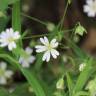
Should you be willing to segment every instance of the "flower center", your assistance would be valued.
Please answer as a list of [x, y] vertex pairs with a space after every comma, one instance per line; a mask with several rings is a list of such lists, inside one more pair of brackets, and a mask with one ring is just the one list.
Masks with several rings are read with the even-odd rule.
[[8, 38], [8, 42], [13, 42], [15, 39], [13, 37], [9, 37], [11, 38]]
[[52, 48], [53, 47], [49, 44], [47, 47], [48, 47], [48, 50], [51, 50]]

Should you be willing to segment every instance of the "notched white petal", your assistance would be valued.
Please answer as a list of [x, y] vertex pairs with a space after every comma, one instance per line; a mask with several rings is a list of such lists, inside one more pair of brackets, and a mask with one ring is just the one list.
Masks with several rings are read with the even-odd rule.
[[4, 62], [0, 62], [0, 68], [4, 70], [6, 70], [7, 66], [8, 65]]
[[45, 43], [48, 44], [49, 44], [48, 38], [45, 36], [44, 39]]
[[40, 38], [41, 43], [45, 45], [46, 45], [46, 43], [43, 38]]

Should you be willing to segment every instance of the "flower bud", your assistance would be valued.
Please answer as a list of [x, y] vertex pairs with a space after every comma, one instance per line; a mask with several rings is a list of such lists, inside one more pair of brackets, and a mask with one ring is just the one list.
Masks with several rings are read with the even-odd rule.
[[56, 88], [59, 89], [63, 90], [64, 88], [64, 82], [63, 78], [61, 78], [57, 81]]

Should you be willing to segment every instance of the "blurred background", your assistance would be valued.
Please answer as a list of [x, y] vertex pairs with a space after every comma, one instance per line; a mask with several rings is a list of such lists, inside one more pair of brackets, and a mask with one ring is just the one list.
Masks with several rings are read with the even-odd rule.
[[[92, 18], [87, 16], [87, 14], [83, 12], [83, 7], [85, 3], [86, 5], [86, 0], [72, 0], [72, 3], [68, 8], [65, 21], [64, 22], [64, 26], [65, 30], [67, 28], [73, 28], [76, 23], [79, 22], [85, 27], [88, 32], [88, 34], [82, 38], [80, 40], [80, 44], [81, 48], [82, 48], [89, 53], [93, 55], [95, 55], [96, 51], [96, 38], [95, 40], [96, 36], [96, 18]], [[22, 3], [22, 11], [26, 14], [32, 16], [41, 20], [42, 21], [51, 22], [55, 24], [59, 24], [58, 23], [63, 15], [64, 14], [64, 10], [66, 5], [66, 1], [68, 0], [41, 0], [43, 1], [39, 0], [23, 0]], [[33, 30], [33, 34], [40, 34], [45, 33], [47, 32], [46, 27], [45, 29], [43, 25], [42, 27], [42, 24], [36, 22], [29, 19], [25, 17], [24, 19], [23, 17], [23, 23], [24, 29], [29, 28], [31, 28]]]

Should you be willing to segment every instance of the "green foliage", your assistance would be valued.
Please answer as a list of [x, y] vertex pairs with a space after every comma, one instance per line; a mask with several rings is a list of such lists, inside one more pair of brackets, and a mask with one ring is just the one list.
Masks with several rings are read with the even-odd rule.
[[0, 0], [0, 11], [3, 11], [8, 8], [8, 5], [12, 4], [20, 0], [2, 0], [4, 1]]
[[4, 15], [4, 17], [0, 17], [0, 33], [3, 31], [7, 24], [9, 20], [9, 16], [7, 19]]
[[[25, 78], [25, 81], [23, 82], [13, 82], [15, 86], [15, 88], [13, 92], [11, 93], [8, 92], [6, 86], [1, 88], [0, 89], [0, 96], [47, 96], [87, 96], [94, 95], [94, 93], [96, 90], [95, 86], [96, 80], [96, 78], [92, 80], [88, 83], [88, 82], [90, 79], [91, 78], [96, 76], [94, 76], [96, 69], [95, 71], [95, 66], [93, 69], [93, 63], [95, 63], [96, 61], [94, 61], [93, 57], [89, 55], [89, 54], [85, 52], [74, 43], [70, 36], [73, 36], [73, 33], [83, 36], [84, 33], [87, 33], [84, 27], [79, 23], [72, 29], [68, 29], [67, 31], [63, 28], [63, 24], [66, 14], [68, 7], [71, 4], [72, 0], [68, 0], [67, 3], [67, 5], [65, 9], [64, 15], [60, 22], [57, 25], [52, 23], [47, 23], [37, 19], [38, 18], [28, 16], [25, 14], [21, 13], [21, 8], [20, 10], [21, 4], [20, 0], [2, 0], [4, 1], [0, 1], [0, 32], [4, 30], [10, 17], [7, 17], [6, 10], [4, 10], [8, 8], [8, 5], [12, 4], [12, 27], [15, 31], [19, 31], [22, 36], [21, 37], [19, 42], [15, 42], [17, 43], [17, 48], [16, 48], [10, 52], [3, 49], [5, 48], [0, 48], [0, 59], [8, 62], [8, 67], [11, 66], [21, 73]], [[23, 39], [28, 38], [30, 37], [26, 37], [28, 32], [23, 32], [23, 35], [21, 32], [21, 14], [26, 17], [42, 24], [46, 27], [49, 32], [47, 35], [49, 40], [56, 38], [59, 42], [59, 46], [58, 48], [60, 52], [60, 55], [58, 59], [56, 60], [50, 60], [50, 63], [46, 63], [42, 61], [42, 54], [36, 54], [36, 62], [31, 66], [32, 68], [27, 69], [22, 67], [20, 63], [19, 65], [19, 57], [22, 56], [27, 57], [28, 55], [24, 50], [22, 44], [23, 46]], [[78, 66], [83, 62], [87, 63], [82, 72], [78, 72], [79, 70]], [[65, 63], [61, 58], [65, 55], [66, 55], [66, 59], [68, 56], [68, 59]], [[30, 44], [33, 48], [37, 43], [34, 38], [34, 40], [33, 44]], [[36, 35], [32, 36], [35, 38], [36, 37], [45, 36], [45, 34], [41, 34], [43, 35]], [[58, 80], [58, 76], [59, 78], [60, 76], [64, 76], [63, 77]], [[9, 89], [9, 85], [12, 85], [10, 83], [8, 86]], [[68, 48], [65, 47], [67, 46]], [[63, 49], [62, 47], [63, 45]], [[64, 48], [64, 52], [63, 50]]]
[[0, 88], [0, 95], [3, 96], [9, 96], [8, 93], [8, 91], [3, 88]]
[[[92, 68], [92, 62], [93, 62], [91, 58], [90, 57], [88, 61], [87, 59], [85, 70], [81, 72], [81, 73], [78, 78], [75, 86], [73, 90], [73, 95], [74, 96], [74, 94], [75, 94], [80, 91], [82, 91], [82, 90], [88, 79], [92, 74], [93, 73]], [[83, 77], [83, 78], [82, 79], [82, 77]]]
[[[30, 72], [29, 70], [24, 69], [20, 66], [17, 61], [17, 65], [21, 71], [26, 78], [27, 80], [33, 89], [36, 95], [36, 96], [46, 96], [44, 91], [35, 76], [34, 76], [35, 75]], [[21, 18], [20, 18], [20, 2], [17, 2], [13, 5], [13, 10], [12, 10], [12, 26], [14, 30], [18, 30], [19, 32], [21, 32]], [[17, 50], [17, 52], [20, 52], [22, 54], [21, 52], [23, 52], [24, 53], [22, 49], [21, 52], [19, 51], [19, 49]], [[16, 55], [16, 54], [14, 53]]]
[[27, 83], [23, 84], [18, 84], [20, 85], [19, 87], [17, 83], [17, 86], [15, 85], [16, 86], [13, 91], [10, 95], [14, 96], [13, 95], [19, 96], [23, 95], [21, 96], [28, 96], [26, 95], [30, 96], [34, 96], [34, 94], [30, 89], [30, 88], [29, 84], [25, 84]]
[[20, 2], [19, 1], [17, 2], [14, 4], [13, 3], [12, 14], [12, 28], [16, 31], [22, 32], [21, 31], [21, 20], [20, 7]]
[[74, 83], [71, 78], [68, 72], [66, 75], [68, 88], [69, 92], [69, 95], [71, 96], [72, 95], [72, 91], [74, 86]]

